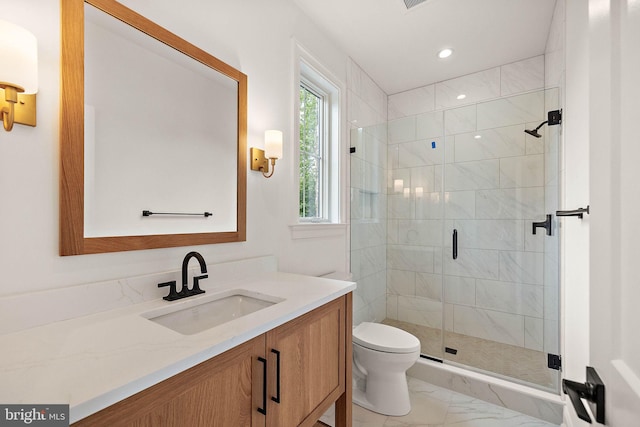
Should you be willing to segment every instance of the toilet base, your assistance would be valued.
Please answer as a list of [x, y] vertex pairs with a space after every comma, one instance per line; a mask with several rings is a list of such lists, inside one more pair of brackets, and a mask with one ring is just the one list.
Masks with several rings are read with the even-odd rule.
[[364, 322], [353, 329], [353, 377], [355, 384], [353, 391], [353, 402], [366, 409], [388, 416], [403, 416], [411, 412], [411, 406], [407, 381], [406, 372], [417, 360], [420, 354], [420, 341], [414, 336], [405, 331], [386, 325]]
[[352, 399], [353, 403], [366, 409], [383, 415], [392, 416], [403, 416], [408, 414], [411, 410], [411, 406], [406, 378], [406, 374], [389, 381], [388, 377], [382, 382], [376, 385], [376, 381], [369, 376], [366, 381], [367, 392], [355, 387], [353, 388]]

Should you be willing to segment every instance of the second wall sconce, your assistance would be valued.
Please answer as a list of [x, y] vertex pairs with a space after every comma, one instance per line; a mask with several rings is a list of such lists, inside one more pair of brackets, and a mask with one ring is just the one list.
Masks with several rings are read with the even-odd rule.
[[273, 175], [275, 167], [276, 160], [282, 158], [283, 152], [283, 135], [282, 131], [276, 130], [267, 130], [265, 133], [265, 151], [254, 147], [250, 148], [251, 162], [251, 170], [262, 172], [264, 177], [269, 178]]
[[11, 131], [14, 123], [18, 123], [31, 126], [36, 126], [36, 93], [38, 88], [37, 43], [35, 36], [23, 28], [7, 21], [0, 20], [0, 111], [5, 131]]

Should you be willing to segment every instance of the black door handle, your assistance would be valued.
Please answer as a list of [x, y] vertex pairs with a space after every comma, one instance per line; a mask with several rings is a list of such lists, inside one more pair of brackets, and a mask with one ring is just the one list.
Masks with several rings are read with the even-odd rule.
[[591, 409], [598, 423], [605, 424], [605, 388], [604, 384], [593, 367], [586, 367], [586, 374], [587, 382], [580, 383], [565, 379], [562, 380], [563, 393], [568, 394], [579, 418], [589, 423], [593, 422], [592, 421], [585, 407], [581, 400], [583, 398], [590, 402]]
[[453, 230], [452, 245], [452, 256], [454, 260], [456, 260], [458, 255], [458, 241], [457, 236], [458, 234], [456, 229]]
[[262, 400], [262, 408], [258, 407], [257, 409], [260, 414], [267, 415], [267, 397], [266, 399], [267, 393], [267, 363], [266, 359], [262, 357], [258, 357], [259, 362], [263, 363], [263, 369]]
[[551, 213], [546, 215], [546, 220], [541, 222], [533, 222], [532, 225], [532, 234], [536, 235], [536, 229], [538, 228], [542, 228], [546, 229], [546, 233], [549, 237], [550, 236], [552, 235], [552, 231], [551, 227], [552, 227], [551, 221], [552, 217]]
[[280, 378], [280, 353], [278, 350], [272, 349], [270, 351], [276, 355], [276, 397], [271, 396], [271, 400], [279, 404], [280, 402], [280, 389], [281, 385]]

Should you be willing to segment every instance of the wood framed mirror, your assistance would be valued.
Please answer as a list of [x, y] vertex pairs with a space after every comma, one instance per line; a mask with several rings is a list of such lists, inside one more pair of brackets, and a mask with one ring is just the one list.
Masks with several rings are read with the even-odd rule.
[[[239, 71], [114, 0], [61, 0], [62, 19], [60, 165], [60, 254], [64, 256], [245, 241], [246, 237], [246, 145], [247, 123], [247, 76]], [[143, 215], [144, 210], [157, 215]]]

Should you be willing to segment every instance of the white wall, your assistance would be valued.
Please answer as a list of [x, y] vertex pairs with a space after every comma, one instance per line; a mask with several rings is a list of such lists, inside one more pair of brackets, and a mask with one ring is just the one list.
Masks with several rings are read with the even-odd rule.
[[[563, 203], [562, 209], [575, 209], [589, 204], [589, 75], [588, 35], [589, 21], [587, 2], [568, 0], [559, 0], [558, 4], [566, 8], [565, 51], [566, 69], [564, 78], [565, 98], [565, 114], [563, 118], [564, 147], [562, 165], [563, 193], [561, 199]], [[589, 365], [589, 215], [582, 221], [576, 218], [562, 219], [562, 248], [563, 328], [563, 378], [584, 382], [585, 366]], [[578, 419], [568, 399], [564, 421], [569, 425], [587, 425]]]
[[[22, 293], [169, 270], [178, 269], [185, 253], [193, 249], [200, 251], [210, 263], [270, 254], [278, 255], [281, 270], [312, 274], [344, 270], [347, 244], [345, 231], [324, 238], [292, 240], [288, 218], [297, 205], [297, 189], [292, 186], [293, 162], [293, 55], [292, 40], [293, 36], [346, 85], [347, 57], [328, 40], [290, 1], [228, 0], [211, 1], [193, 0], [186, 7], [182, 3], [127, 0], [123, 2], [187, 40], [209, 52], [248, 75], [248, 145], [263, 147], [263, 130], [273, 128], [285, 131], [285, 152], [273, 177], [268, 180], [249, 170], [247, 184], [247, 242], [238, 243], [67, 257], [58, 256], [59, 93], [60, 21], [59, 0], [26, 0], [22, 1], [0, 0], [3, 18], [23, 26], [35, 34], [38, 40], [40, 76], [36, 128], [16, 125], [11, 133], [0, 132], [0, 198], [3, 202], [0, 217], [0, 296]], [[167, 96], [178, 93], [167, 87]]]

